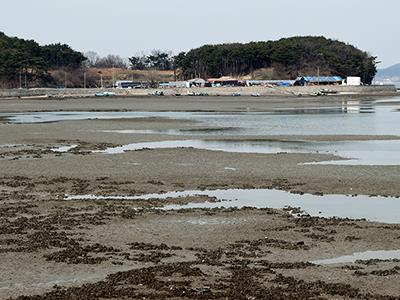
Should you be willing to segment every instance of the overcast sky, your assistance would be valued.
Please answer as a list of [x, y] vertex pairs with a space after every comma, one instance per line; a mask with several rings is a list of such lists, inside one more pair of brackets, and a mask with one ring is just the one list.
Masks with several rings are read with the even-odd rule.
[[246, 0], [202, 0], [198, 1], [182, 0], [44, 0], [1, 0], [0, 29], [8, 35], [34, 39], [42, 44], [61, 42], [71, 45], [74, 49], [85, 52], [90, 50], [97, 51], [100, 55], [117, 54], [126, 57], [154, 49], [171, 50], [175, 52], [184, 51], [207, 43], [242, 42], [275, 39], [297, 35], [322, 35], [350, 43], [377, 56], [382, 62], [380, 67], [385, 67], [400, 62], [400, 0], [337, 0], [333, 1], [317, 0]]

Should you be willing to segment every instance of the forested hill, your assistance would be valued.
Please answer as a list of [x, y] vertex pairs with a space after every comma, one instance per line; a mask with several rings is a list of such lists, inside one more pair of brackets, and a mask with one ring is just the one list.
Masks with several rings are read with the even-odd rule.
[[[376, 73], [376, 58], [353, 46], [342, 42], [321, 37], [294, 37], [273, 41], [212, 45], [206, 45], [188, 52], [183, 52], [174, 57], [164, 53], [156, 51], [150, 55], [142, 57], [134, 57], [130, 59], [132, 69], [150, 69], [167, 70], [171, 68], [181, 69], [177, 74], [186, 79], [197, 77], [207, 78], [225, 76], [249, 76], [259, 79], [293, 79], [300, 75], [317, 75], [317, 69], [321, 70], [319, 75], [360, 76], [363, 82], [370, 84]], [[0, 87], [18, 87], [22, 80], [27, 82], [26, 86], [57, 86], [64, 85], [64, 71], [71, 73], [81, 67], [86, 58], [83, 54], [64, 44], [55, 44], [43, 46], [32, 40], [26, 40], [14, 37], [9, 37], [0, 31]], [[83, 79], [76, 74], [69, 76], [68, 86], [82, 86]], [[119, 62], [114, 60], [109, 65], [115, 66]], [[58, 70], [58, 74], [52, 71], [50, 75], [50, 70]]]
[[86, 58], [79, 52], [75, 51], [65, 44], [56, 44], [41, 46], [36, 42], [32, 40], [26, 40], [14, 37], [9, 37], [0, 31], [0, 86], [14, 86], [21, 75], [30, 82], [41, 82], [45, 83], [53, 79], [48, 75], [48, 71], [55, 68], [65, 67], [70, 69], [79, 67]]
[[300, 75], [315, 75], [320, 67], [321, 75], [360, 76], [365, 83], [370, 84], [376, 73], [376, 58], [353, 46], [342, 42], [322, 37], [307, 37], [284, 38], [277, 41], [253, 42], [244, 44], [236, 43], [232, 44], [206, 45], [188, 52], [179, 54], [176, 58], [176, 64], [181, 70], [184, 78], [197, 77], [218, 77], [226, 75], [241, 76], [252, 74], [255, 70], [265, 68], [270, 69], [270, 79], [293, 79]]

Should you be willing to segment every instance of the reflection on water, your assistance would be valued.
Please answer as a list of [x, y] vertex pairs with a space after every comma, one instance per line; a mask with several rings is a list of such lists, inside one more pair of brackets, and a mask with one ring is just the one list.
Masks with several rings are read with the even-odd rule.
[[109, 133], [130, 134], [158, 135], [163, 135], [186, 136], [218, 136], [229, 135], [236, 134], [234, 135], [246, 134], [246, 131], [240, 128], [229, 128], [219, 127], [221, 128], [205, 129], [204, 128], [198, 129], [194, 128], [189, 130], [181, 129], [152, 130], [137, 130], [133, 129], [123, 130], [101, 130], [101, 132]]
[[273, 208], [280, 209], [288, 206], [293, 207], [299, 207], [312, 216], [327, 217], [333, 217], [357, 219], [367, 219], [371, 221], [386, 223], [400, 223], [400, 199], [395, 198], [375, 197], [362, 196], [352, 197], [344, 195], [333, 195], [317, 196], [308, 194], [302, 195], [294, 194], [279, 190], [257, 189], [230, 189], [226, 190], [216, 190], [194, 191], [172, 192], [161, 194], [151, 194], [139, 196], [105, 196], [83, 195], [66, 195], [65, 200], [143, 200], [156, 199], [161, 200], [169, 198], [175, 198], [202, 195], [216, 198], [222, 202], [191, 203], [187, 205], [167, 205], [163, 209], [168, 210], [172, 210], [196, 208], [214, 208], [223, 207], [227, 208], [236, 207]]
[[94, 152], [109, 154], [121, 154], [127, 151], [133, 151], [147, 149], [186, 148], [193, 148], [205, 150], [230, 152], [241, 153], [260, 153], [267, 154], [287, 152], [288, 153], [317, 153], [332, 154], [346, 158], [351, 158], [351, 160], [347, 160], [331, 161], [311, 164], [367, 165], [399, 165], [400, 161], [398, 156], [400, 152], [400, 140], [380, 141], [350, 141], [328, 142], [314, 142], [290, 141], [286, 142], [276, 141], [220, 141], [198, 140], [176, 140], [170, 141], [135, 143], [116, 147], [108, 148], [104, 150]]
[[[7, 118], [10, 122], [21, 123], [33, 123], [52, 122], [70, 120], [134, 118], [158, 117], [191, 120], [198, 122], [204, 127], [191, 130], [162, 130], [158, 131], [142, 130], [106, 131], [110, 132], [132, 134], [147, 134], [154, 133], [161, 134], [202, 136], [239, 135], [247, 136], [268, 135], [400, 135], [399, 118], [400, 114], [395, 106], [376, 106], [375, 113], [361, 113], [374, 111], [373, 101], [352, 101], [348, 100], [335, 107], [296, 109], [281, 109], [274, 112], [216, 113], [192, 112], [44, 112], [38, 113], [0, 114], [0, 118]], [[154, 143], [143, 143], [126, 145], [121, 147], [107, 149], [104, 153], [116, 154], [131, 150], [184, 147], [191, 147], [201, 149], [232, 152], [253, 153], [276, 153], [281, 152], [312, 153], [316, 152], [334, 154], [350, 160], [323, 162], [323, 164], [360, 165], [399, 165], [396, 153], [400, 153], [400, 142], [393, 141], [303, 142], [287, 142], [251, 141], [241, 142], [188, 140], [188, 141], [165, 141]], [[390, 101], [397, 101], [393, 97]], [[358, 112], [354, 114], [349, 112]]]
[[337, 160], [309, 163], [305, 163], [306, 166], [307, 164], [334, 165], [400, 165], [399, 153], [400, 153], [400, 140], [384, 140], [382, 141], [370, 140], [368, 141], [342, 141], [330, 143], [326, 142], [315, 145], [312, 145], [311, 149], [315, 149], [319, 152], [324, 151], [345, 158], [349, 158], [349, 160]]
[[[361, 112], [365, 111], [363, 104], [358, 105], [347, 100], [347, 104], [342, 106], [313, 109], [286, 109], [273, 112], [217, 113], [193, 112], [62, 112], [25, 113], [17, 114], [0, 114], [0, 118], [4, 118], [15, 123], [37, 123], [73, 120], [100, 119], [139, 118], [156, 117], [191, 120], [199, 122], [208, 127], [234, 128], [240, 130], [242, 135], [345, 135], [349, 134], [356, 135], [400, 135], [400, 127], [398, 123], [399, 114], [395, 107], [383, 106], [377, 106], [374, 113], [349, 113], [353, 112]], [[221, 131], [211, 131], [205, 132], [198, 132], [198, 134], [219, 135]], [[225, 135], [234, 135], [238, 133], [234, 130], [223, 130]], [[179, 134], [186, 134], [184, 131]]]
[[[190, 140], [175, 140], [173, 141], [149, 142], [129, 144], [117, 147], [113, 147], [97, 152], [109, 154], [121, 154], [127, 151], [133, 151], [147, 149], [188, 148], [193, 148], [207, 150], [244, 153], [273, 153], [280, 152], [283, 148], [296, 152], [300, 152], [303, 150], [294, 142], [273, 142], [265, 141], [267, 142], [225, 141]], [[286, 147], [283, 145], [286, 144]]]
[[49, 112], [15, 113], [16, 114], [1, 113], [0, 117], [6, 119], [12, 123], [43, 123], [64, 121], [77, 120], [83, 120], [98, 119], [102, 120], [107, 119], [135, 118], [141, 118], [150, 117], [152, 113], [146, 114], [147, 113], [127, 112], [89, 112], [91, 111], [83, 112]]
[[[195, 119], [211, 126], [215, 126], [235, 128], [240, 128], [243, 135], [400, 135], [399, 116], [394, 107], [376, 107], [376, 114], [330, 113], [300, 114], [283, 113], [281, 114], [243, 114], [239, 115], [231, 114], [212, 114], [197, 116], [193, 119]], [[237, 132], [227, 132], [226, 135], [235, 135]]]
[[370, 100], [371, 101], [363, 100], [365, 101], [353, 100], [344, 100], [341, 107], [342, 111], [348, 113], [374, 113], [375, 111], [375, 105], [374, 101]]
[[327, 259], [312, 261], [311, 263], [319, 265], [344, 264], [342, 263], [353, 263], [357, 261], [358, 260], [369, 260], [373, 259], [382, 260], [387, 260], [400, 259], [400, 250], [385, 251], [383, 250], [381, 251], [369, 251], [357, 253], [350, 255], [338, 257], [337, 258]]

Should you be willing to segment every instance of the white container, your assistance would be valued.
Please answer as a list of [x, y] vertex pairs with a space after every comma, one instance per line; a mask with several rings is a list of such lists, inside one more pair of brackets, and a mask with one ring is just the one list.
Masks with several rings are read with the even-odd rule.
[[350, 86], [360, 86], [361, 84], [361, 77], [347, 77], [347, 85]]

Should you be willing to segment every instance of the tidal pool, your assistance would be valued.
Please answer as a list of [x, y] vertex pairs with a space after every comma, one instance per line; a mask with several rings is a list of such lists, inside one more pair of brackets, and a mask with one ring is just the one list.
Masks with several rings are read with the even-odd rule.
[[378, 251], [368, 251], [356, 253], [349, 255], [334, 258], [330, 259], [326, 259], [311, 261], [311, 263], [318, 265], [325, 265], [338, 264], [353, 263], [359, 260], [365, 261], [374, 259], [381, 260], [387, 260], [400, 259], [400, 250], [382, 250]]
[[[399, 117], [398, 106], [376, 106], [373, 113], [363, 113], [355, 104], [349, 111], [348, 106], [343, 106], [309, 109], [292, 109], [278, 110], [271, 112], [234, 112], [230, 113], [204, 112], [90, 112], [63, 112], [1, 113], [0, 118], [7, 120], [12, 123], [35, 123], [54, 122], [72, 120], [105, 119], [138, 118], [156, 117], [189, 120], [197, 121], [208, 127], [233, 128], [240, 130], [242, 135], [370, 135], [400, 135]], [[200, 132], [197, 134], [206, 135], [221, 135], [219, 131]], [[224, 130], [224, 135], [237, 135], [236, 130]]]
[[49, 149], [53, 152], [60, 153], [64, 153], [69, 151], [78, 147], [78, 145], [69, 145], [67, 146], [61, 146], [57, 148], [55, 148]]
[[[0, 118], [7, 120], [12, 123], [33, 123], [54, 122], [71, 120], [141, 118], [156, 117], [197, 121], [203, 128], [190, 130], [137, 130], [133, 128], [124, 130], [104, 130], [118, 134], [161, 134], [201, 136], [220, 136], [239, 135], [243, 136], [294, 135], [387, 135], [400, 136], [400, 113], [397, 106], [383, 105], [376, 105], [371, 101], [354, 101], [350, 100], [332, 107], [297, 109], [277, 109], [271, 112], [234, 112], [230, 113], [204, 112], [76, 112], [5, 113], [1, 113]], [[219, 151], [249, 153], [276, 153], [280, 152], [301, 153], [325, 153], [337, 155], [349, 159], [324, 162], [309, 162], [313, 164], [360, 165], [399, 165], [400, 161], [397, 156], [400, 151], [400, 141], [356, 141], [334, 142], [284, 142], [262, 141], [205, 141], [192, 139], [187, 141], [164, 141], [153, 143], [147, 143], [131, 144], [120, 147], [107, 149], [104, 153], [115, 154], [131, 150], [185, 147]], [[388, 99], [393, 103], [400, 97]], [[375, 113], [362, 113], [366, 111]]]
[[350, 159], [321, 162], [316, 163], [312, 162], [307, 164], [325, 164], [348, 165], [400, 165], [399, 155], [400, 151], [400, 140], [370, 141], [349, 141], [327, 142], [317, 142], [289, 141], [285, 142], [275, 141], [252, 141], [194, 140], [174, 140], [168, 141], [137, 143], [130, 144], [117, 147], [108, 148], [101, 151], [95, 151], [96, 153], [113, 154], [121, 154], [127, 151], [133, 151], [147, 149], [186, 148], [193, 148], [205, 150], [230, 152], [241, 153], [256, 153], [269, 154], [286, 152], [287, 153], [316, 153], [331, 154]]
[[12, 148], [20, 146], [25, 146], [21, 144], [2, 144], [1, 146], [0, 144], [0, 148]]
[[299, 195], [279, 190], [259, 189], [229, 189], [225, 190], [207, 190], [203, 191], [197, 190], [178, 192], [171, 192], [160, 194], [150, 194], [138, 196], [106, 196], [84, 195], [66, 195], [64, 199], [68, 201], [81, 200], [131, 200], [129, 201], [156, 199], [161, 200], [171, 198], [185, 197], [198, 195], [214, 197], [221, 202], [192, 203], [185, 205], [166, 205], [163, 209], [168, 210], [172, 210], [198, 208], [209, 208], [209, 209], [222, 207], [229, 208], [237, 207], [238, 208], [248, 207], [259, 208], [272, 208], [281, 209], [287, 207], [299, 207], [306, 213], [312, 216], [324, 217], [329, 218], [334, 217], [356, 219], [365, 219], [376, 222], [397, 224], [400, 223], [400, 199], [395, 198], [360, 196], [354, 197], [343, 195], [330, 195], [318, 196], [309, 194]]
[[155, 130], [138, 130], [134, 129], [122, 130], [101, 130], [101, 132], [110, 133], [128, 134], [135, 135], [139, 134], [150, 135], [161, 135], [184, 136], [217, 136], [230, 135], [234, 133], [238, 135], [247, 133], [242, 129], [240, 128], [232, 128], [218, 127], [216, 128], [203, 128], [181, 129]]

